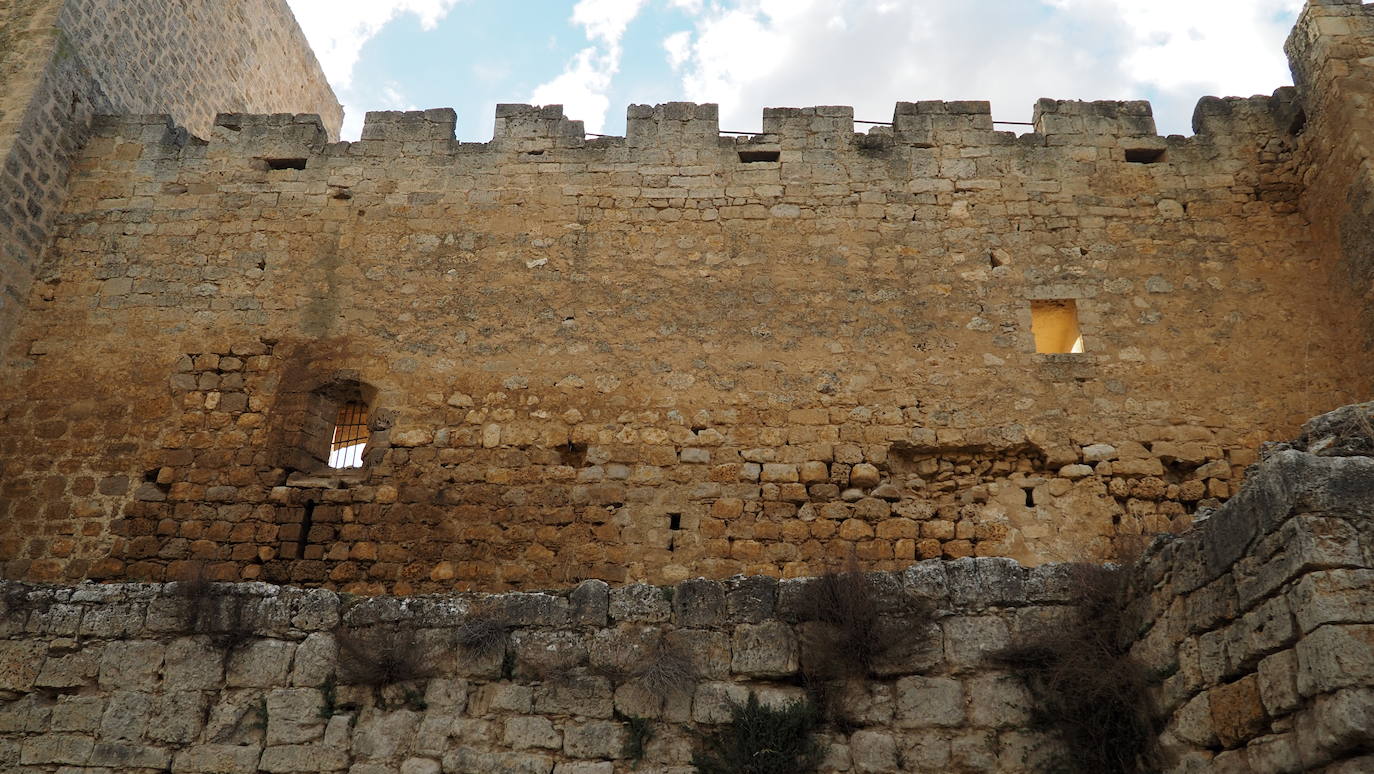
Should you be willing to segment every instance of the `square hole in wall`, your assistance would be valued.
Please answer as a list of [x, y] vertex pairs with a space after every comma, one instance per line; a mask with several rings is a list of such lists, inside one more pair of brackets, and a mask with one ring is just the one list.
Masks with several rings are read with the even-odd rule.
[[780, 158], [780, 151], [774, 150], [740, 150], [738, 153], [739, 160], [744, 163], [777, 162]]
[[1142, 149], [1125, 149], [1125, 160], [1131, 163], [1150, 164], [1162, 162], [1166, 160], [1166, 149], [1152, 148], [1146, 148]]
[[1060, 353], [1081, 353], [1085, 351], [1083, 337], [1079, 326], [1076, 301], [1072, 299], [1031, 300], [1032, 328], [1037, 353], [1053, 354]]

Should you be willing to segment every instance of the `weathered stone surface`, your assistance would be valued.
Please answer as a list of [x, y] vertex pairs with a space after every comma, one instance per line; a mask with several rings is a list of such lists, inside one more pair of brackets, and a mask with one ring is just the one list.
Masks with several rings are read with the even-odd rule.
[[505, 721], [503, 743], [515, 749], [539, 748], [558, 749], [562, 746], [562, 735], [547, 718], [536, 716], [510, 717]]
[[752, 677], [781, 677], [794, 674], [799, 667], [800, 651], [797, 637], [791, 628], [780, 622], [775, 621], [758, 624], [741, 624], [735, 627], [732, 639], [732, 651], [731, 672]]
[[644, 584], [638, 584], [611, 589], [609, 608], [611, 618], [617, 621], [624, 621], [654, 623], [666, 621], [671, 617], [671, 607], [666, 592], [656, 587]]
[[965, 695], [961, 684], [958, 680], [947, 678], [907, 677], [897, 681], [895, 690], [898, 726], [919, 728], [936, 727], [957, 727], [965, 722]]

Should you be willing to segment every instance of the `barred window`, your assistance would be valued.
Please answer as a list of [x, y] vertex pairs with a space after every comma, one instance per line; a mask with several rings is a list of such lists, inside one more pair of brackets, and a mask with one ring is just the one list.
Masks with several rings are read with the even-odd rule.
[[366, 405], [356, 402], [349, 402], [340, 406], [335, 423], [330, 449], [328, 467], [336, 469], [361, 467], [365, 448], [369, 435]]

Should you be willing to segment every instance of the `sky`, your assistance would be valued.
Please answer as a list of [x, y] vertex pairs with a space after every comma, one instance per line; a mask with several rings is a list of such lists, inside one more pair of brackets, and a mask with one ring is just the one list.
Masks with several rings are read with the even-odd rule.
[[722, 130], [759, 132], [762, 108], [852, 104], [856, 119], [890, 122], [895, 102], [931, 99], [990, 100], [997, 121], [1029, 121], [1035, 99], [1150, 99], [1161, 134], [1191, 134], [1192, 109], [1200, 97], [1264, 95], [1292, 82], [1281, 46], [1304, 0], [288, 0], [346, 111], [343, 139], [357, 139], [365, 111], [452, 107], [457, 111], [459, 140], [489, 141], [496, 103], [564, 104], [567, 117], [584, 121], [587, 132], [623, 135], [626, 105], [684, 101], [719, 103]]

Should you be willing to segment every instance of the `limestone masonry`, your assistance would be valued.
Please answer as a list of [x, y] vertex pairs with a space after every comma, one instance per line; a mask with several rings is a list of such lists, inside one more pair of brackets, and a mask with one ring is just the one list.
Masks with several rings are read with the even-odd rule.
[[[342, 111], [284, 0], [0, 0], [0, 643], [0, 770], [34, 774], [321, 772], [431, 774], [689, 774], [700, 746], [752, 695], [771, 708], [806, 698], [825, 712], [815, 739], [828, 772], [1088, 772], [1091, 755], [1120, 750], [1119, 772], [1374, 772], [1374, 402], [1374, 207], [1374, 6], [1351, 0], [1309, 0], [1286, 46], [1296, 83], [1267, 96], [1201, 100], [1192, 137], [1158, 137], [1148, 102], [1038, 101], [1030, 133], [999, 132], [986, 102], [900, 102], [888, 124], [858, 134], [850, 107], [766, 108], [760, 135], [721, 135], [714, 104], [631, 105], [625, 137], [591, 137], [558, 106], [498, 105], [490, 143], [457, 143], [452, 110], [369, 113], [359, 142], [338, 141]], [[1104, 693], [1072, 694], [1042, 678], [1068, 654]], [[1086, 720], [1118, 735], [1096, 744], [1074, 734]]]
[[[355, 598], [325, 590], [245, 584], [200, 588], [184, 583], [58, 587], [8, 583], [0, 589], [0, 764], [6, 771], [293, 772], [509, 774], [689, 774], [694, 734], [716, 727], [751, 693], [773, 706], [804, 698], [801, 677], [816, 640], [806, 600], [818, 580], [758, 577], [686, 581], [667, 587], [586, 580], [569, 591]], [[1168, 720], [1160, 737], [1172, 772], [1315, 772], [1357, 774], [1374, 770], [1374, 613], [1369, 592], [1374, 565], [1374, 437], [1350, 431], [1348, 419], [1374, 414], [1374, 403], [1314, 422], [1303, 444], [1273, 449], [1241, 492], [1188, 536], [1158, 542], [1131, 573], [1127, 641], [1158, 684], [1149, 708]], [[863, 680], [840, 696], [847, 722], [821, 732], [824, 772], [1075, 772], [1062, 744], [1033, 719], [1038, 698], [991, 656], [1047, 627], [1073, 625], [1073, 573], [1063, 564], [1024, 568], [1007, 558], [917, 562], [900, 572], [870, 575], [879, 621], [903, 633]], [[350, 679], [347, 652], [362, 641], [377, 655], [414, 647], [428, 669], [379, 688]], [[657, 690], [646, 669], [667, 651], [690, 660], [690, 679]], [[501, 621], [491, 644], [465, 633], [482, 622]], [[652, 733], [635, 757], [627, 743], [637, 726]], [[1359, 438], [1358, 449], [1333, 447], [1331, 439]]]
[[[500, 105], [491, 143], [456, 143], [451, 110], [369, 114], [360, 142], [332, 142], [340, 115], [280, 1], [158, 10], [156, 39], [195, 48], [211, 22], [247, 27], [211, 56], [160, 46], [166, 67], [110, 67], [138, 37], [106, 29], [138, 18], [79, 2], [31, 8], [8, 50], [51, 52], [9, 153], [31, 220], [8, 219], [22, 265], [5, 274], [25, 305], [11, 309], [0, 394], [0, 560], [12, 578], [170, 580], [206, 563], [215, 579], [302, 583], [358, 592], [538, 588], [596, 578], [617, 582], [815, 573], [853, 553], [870, 569], [898, 569], [917, 559], [1004, 555], [1027, 563], [1108, 558], [1143, 535], [1186, 530], [1198, 511], [1227, 500], [1262, 440], [1289, 435], [1303, 418], [1368, 394], [1374, 237], [1369, 228], [1374, 8], [1344, 1], [1310, 4], [1288, 43], [1298, 85], [1261, 98], [1201, 100], [1194, 137], [1157, 137], [1147, 102], [1038, 102], [1033, 133], [995, 132], [987, 102], [898, 103], [891, 126], [856, 135], [849, 107], [766, 109], [760, 136], [720, 136], [713, 105], [631, 106], [626, 138], [590, 138], [556, 106]], [[41, 118], [54, 71], [77, 66], [108, 102], [90, 101], [85, 113], [123, 109], [87, 123]], [[366, 424], [362, 468], [329, 469], [329, 442], [341, 408], [356, 405]], [[71, 170], [40, 174], [33, 131], [61, 129]], [[313, 108], [327, 115], [207, 113], [237, 105]]]

